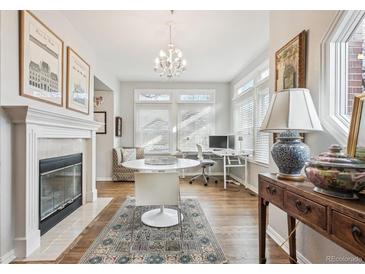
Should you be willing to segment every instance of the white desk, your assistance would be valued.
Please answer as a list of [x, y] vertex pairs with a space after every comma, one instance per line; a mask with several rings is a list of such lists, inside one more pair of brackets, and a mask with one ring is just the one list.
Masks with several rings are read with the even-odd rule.
[[[249, 155], [245, 153], [241, 152], [237, 153], [236, 151], [232, 150], [213, 150], [213, 154], [223, 158], [223, 162], [224, 182], [224, 189], [226, 189], [227, 181], [226, 177], [227, 175], [227, 169], [232, 168], [241, 167], [239, 168], [244, 168], [244, 174], [243, 176], [244, 180], [244, 184], [247, 184], [247, 159]], [[241, 157], [242, 159], [243, 157], [243, 163], [242, 161]]]
[[[243, 176], [244, 180], [244, 184], [247, 184], [247, 159], [249, 155], [248, 153], [241, 152], [237, 152], [234, 150], [230, 149], [226, 149], [218, 150], [209, 149], [207, 150], [203, 150], [203, 154], [206, 155], [214, 155], [216, 156], [223, 161], [223, 167], [224, 185], [224, 189], [226, 189], [227, 183], [230, 180], [227, 180], [227, 170], [230, 168], [244, 168], [244, 172]], [[180, 153], [182, 153], [182, 157], [184, 158], [188, 156], [189, 155], [196, 155], [198, 151], [184, 151]], [[185, 175], [184, 170], [182, 170], [182, 176], [184, 179]]]
[[[200, 161], [189, 159], [177, 159], [177, 164], [167, 165], [153, 165], [145, 164], [145, 159], [141, 159], [137, 160], [134, 160], [121, 163], [124, 167], [141, 171], [152, 171], [165, 173], [166, 172], [187, 168], [195, 167], [200, 165]], [[169, 227], [178, 224], [178, 214], [177, 210], [164, 208], [164, 205], [160, 205], [160, 209], [155, 209], [145, 212], [141, 217], [142, 222], [147, 225], [155, 227]]]

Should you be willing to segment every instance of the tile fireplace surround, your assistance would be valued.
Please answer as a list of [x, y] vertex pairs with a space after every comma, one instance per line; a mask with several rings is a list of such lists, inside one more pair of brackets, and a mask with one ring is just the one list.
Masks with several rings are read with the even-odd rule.
[[8, 106], [4, 108], [13, 124], [13, 147], [14, 193], [14, 197], [16, 206], [15, 215], [15, 256], [18, 258], [26, 258], [40, 246], [39, 213], [39, 160], [40, 154], [44, 153], [44, 148], [38, 147], [44, 144], [44, 139], [50, 140], [55, 139], [81, 139], [83, 144], [83, 164], [84, 168], [82, 186], [83, 184], [83, 204], [95, 201], [97, 196], [95, 173], [96, 149], [96, 137], [95, 132], [101, 124], [90, 119], [90, 117], [84, 118], [73, 117], [62, 114], [52, 112], [25, 106]]

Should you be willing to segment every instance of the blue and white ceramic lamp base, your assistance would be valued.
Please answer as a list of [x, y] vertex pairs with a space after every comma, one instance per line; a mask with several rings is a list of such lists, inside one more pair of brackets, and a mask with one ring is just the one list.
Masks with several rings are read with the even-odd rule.
[[271, 152], [272, 157], [277, 166], [279, 170], [277, 177], [279, 179], [297, 181], [301, 182], [305, 180], [305, 177], [301, 173], [306, 161], [308, 161], [310, 157], [310, 149], [306, 144], [301, 141], [301, 137], [298, 131], [294, 130], [288, 130], [281, 133], [277, 138], [278, 141], [273, 145]]

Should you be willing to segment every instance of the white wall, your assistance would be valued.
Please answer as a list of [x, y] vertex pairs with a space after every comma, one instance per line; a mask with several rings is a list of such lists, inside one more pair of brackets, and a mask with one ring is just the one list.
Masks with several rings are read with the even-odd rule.
[[[19, 62], [18, 41], [18, 11], [0, 11], [0, 106], [7, 105], [27, 105], [44, 109], [76, 117], [82, 117], [86, 119], [93, 119], [93, 89], [91, 89], [90, 100], [90, 114], [86, 115], [69, 110], [64, 107], [60, 107], [19, 96], [19, 81], [18, 66]], [[16, 173], [16, 167], [12, 168], [12, 152], [11, 154], [12, 142], [11, 123], [1, 107], [0, 108], [0, 198], [0, 262], [5, 262], [12, 258], [14, 232], [14, 226], [13, 217], [15, 213], [13, 210], [15, 205], [12, 204], [13, 195], [12, 192], [12, 171]], [[119, 91], [119, 82], [116, 76], [108, 70], [108, 66], [104, 62], [93, 50], [89, 43], [82, 38], [82, 34], [78, 32], [60, 12], [56, 11], [34, 11], [33, 13], [58, 35], [64, 42], [65, 49], [69, 45], [81, 56], [88, 62], [91, 68], [90, 82], [90, 86], [93, 87], [93, 80], [95, 75], [115, 91]], [[64, 50], [64, 76], [66, 72], [66, 50]], [[66, 86], [66, 75], [64, 78], [64, 91]]]
[[[12, 260], [13, 254], [13, 243], [12, 239], [14, 239], [14, 203], [13, 199], [12, 168], [11, 170], [12, 153], [11, 140], [12, 136], [11, 132], [12, 126], [2, 108], [0, 106], [0, 263], [4, 262], [8, 262], [8, 258]], [[0, 78], [1, 81], [4, 78]]]
[[114, 92], [110, 91], [101, 91], [95, 90], [95, 96], [103, 96], [103, 103], [99, 107], [95, 107], [95, 111], [107, 111], [107, 134], [97, 134], [96, 137], [96, 177], [97, 181], [108, 181], [112, 179], [112, 151], [114, 144], [115, 129], [114, 126]]
[[137, 89], [151, 88], [156, 89], [216, 89], [216, 103], [215, 124], [216, 134], [227, 134], [230, 130], [230, 113], [229, 109], [230, 103], [230, 98], [229, 83], [214, 83], [180, 82], [121, 82], [120, 87], [120, 113], [123, 120], [123, 131], [121, 141], [121, 145], [126, 146], [134, 146], [134, 90]]
[[[2, 72], [1, 95], [1, 105], [30, 105], [44, 109], [57, 112], [61, 112], [71, 116], [83, 117], [87, 119], [93, 119], [92, 106], [93, 108], [93, 89], [90, 90], [90, 112], [88, 116], [77, 112], [42, 102], [19, 96], [19, 70], [18, 66], [19, 62], [18, 47], [18, 11], [1, 11], [1, 56]], [[113, 90], [119, 90], [119, 83], [115, 75], [109, 71], [107, 66], [103, 64], [104, 60], [96, 55], [88, 42], [82, 39], [82, 34], [78, 33], [65, 17], [60, 12], [54, 11], [33, 11], [34, 14], [61, 38], [64, 42], [64, 72], [63, 83], [64, 91], [66, 88], [66, 47], [69, 46], [75, 50], [83, 59], [87, 61], [91, 68], [90, 87], [93, 87], [94, 74]], [[64, 106], [66, 101], [66, 96], [64, 96]]]
[[[320, 80], [320, 47], [321, 41], [337, 11], [274, 11], [270, 13], [270, 38], [269, 42], [270, 70], [271, 72], [275, 71], [275, 52], [285, 44], [293, 37], [303, 30], [308, 30], [307, 59], [307, 87], [311, 92], [315, 106], [319, 108]], [[312, 263], [325, 263], [326, 256], [334, 255], [339, 256], [353, 256], [346, 251], [309, 228], [301, 224], [299, 227], [297, 235], [297, 250]], [[306, 143], [310, 146], [312, 155], [317, 155], [321, 152], [326, 151], [328, 146], [337, 142], [328, 132], [306, 134]], [[283, 238], [287, 238], [287, 226], [286, 217], [280, 209], [270, 205], [269, 214], [269, 225]], [[273, 72], [270, 77], [270, 82], [271, 90], [274, 91], [275, 81]], [[275, 164], [271, 161], [271, 170], [276, 169]]]

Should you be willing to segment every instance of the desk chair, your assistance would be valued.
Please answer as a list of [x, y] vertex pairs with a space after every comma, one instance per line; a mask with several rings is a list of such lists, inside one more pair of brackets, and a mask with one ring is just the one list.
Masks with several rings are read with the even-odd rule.
[[[207, 186], [209, 179], [209, 174], [208, 176], [205, 172], [205, 169], [214, 165], [216, 162], [212, 160], [208, 159], [204, 159], [203, 155], [202, 146], [199, 144], [197, 144], [198, 155], [197, 155], [200, 162], [200, 166], [202, 169], [202, 173], [195, 176], [190, 179], [189, 183], [192, 184], [194, 180], [200, 177], [203, 177], [205, 182], [203, 186]], [[218, 181], [217, 178], [213, 177], [215, 179], [215, 183], [219, 182]]]
[[[131, 241], [133, 240], [135, 213], [137, 207], [142, 206], [157, 205], [161, 206], [162, 211], [164, 205], [177, 206], [177, 210], [178, 224], [180, 224], [180, 241], [181, 251], [183, 251], [183, 229], [181, 215], [182, 215], [181, 206], [181, 200], [179, 182], [179, 176], [177, 172], [160, 173], [146, 172], [137, 172], [134, 174], [135, 178], [135, 208], [133, 212], [132, 222], [132, 226]], [[129, 250], [132, 251], [132, 244]]]

